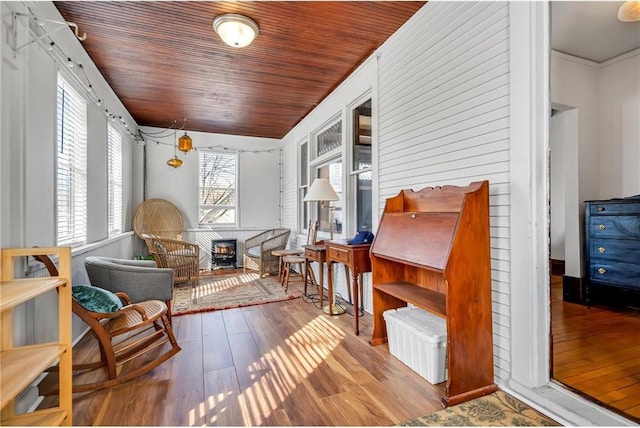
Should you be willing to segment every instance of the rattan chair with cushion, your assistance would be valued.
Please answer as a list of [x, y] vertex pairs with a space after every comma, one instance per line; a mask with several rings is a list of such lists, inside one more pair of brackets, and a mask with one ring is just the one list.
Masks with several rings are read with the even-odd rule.
[[137, 208], [134, 216], [133, 227], [137, 236], [145, 241], [149, 253], [154, 259], [159, 268], [171, 268], [174, 272], [174, 285], [189, 282], [199, 283], [199, 268], [200, 260], [199, 245], [184, 241], [181, 236], [184, 226], [182, 214], [174, 204], [164, 199], [158, 198], [152, 198], [141, 203]]
[[169, 268], [173, 269], [174, 275], [174, 285], [190, 282], [194, 285], [199, 285], [199, 264], [200, 258], [198, 245], [184, 241], [175, 239], [171, 239], [147, 234], [143, 234], [143, 238], [158, 267], [163, 268]]
[[260, 278], [267, 273], [277, 273], [279, 269], [278, 265], [279, 261], [277, 257], [272, 254], [272, 250], [284, 249], [287, 244], [291, 230], [286, 228], [278, 228], [276, 229], [270, 229], [249, 238], [244, 242], [243, 260], [244, 270], [249, 269], [259, 271]]

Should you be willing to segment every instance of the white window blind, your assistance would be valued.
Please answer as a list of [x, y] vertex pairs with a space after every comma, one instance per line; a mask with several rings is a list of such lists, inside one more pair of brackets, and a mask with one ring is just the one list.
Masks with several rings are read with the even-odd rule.
[[299, 225], [298, 223], [299, 230], [304, 230], [308, 227], [309, 221], [308, 203], [304, 202], [304, 197], [306, 196], [308, 189], [308, 170], [309, 172], [308, 163], [308, 142], [305, 142], [300, 145], [299, 154], [299, 171], [300, 169], [298, 192], [298, 199], [299, 211], [301, 214], [299, 217]]
[[203, 151], [199, 151], [199, 223], [203, 225], [236, 225], [237, 199], [237, 154], [221, 154]]
[[108, 164], [108, 225], [109, 235], [120, 233], [123, 231], [123, 189], [122, 166], [122, 134], [115, 129], [110, 123], [108, 126], [107, 156]]
[[57, 245], [77, 246], [86, 243], [87, 229], [87, 169], [86, 165], [87, 137], [87, 106], [84, 100], [65, 80], [62, 76], [58, 75], [57, 98], [57, 154], [56, 163]]

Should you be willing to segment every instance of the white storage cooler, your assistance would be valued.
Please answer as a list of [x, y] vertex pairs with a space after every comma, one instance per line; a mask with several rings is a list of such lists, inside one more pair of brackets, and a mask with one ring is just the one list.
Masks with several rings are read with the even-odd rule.
[[386, 323], [388, 340], [390, 353], [434, 385], [446, 380], [446, 324], [445, 320], [421, 309], [410, 307], [388, 310], [382, 313]]

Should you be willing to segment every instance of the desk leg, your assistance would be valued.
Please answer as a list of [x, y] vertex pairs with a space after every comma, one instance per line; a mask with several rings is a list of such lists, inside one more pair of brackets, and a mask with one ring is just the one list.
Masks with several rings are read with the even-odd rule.
[[327, 262], [328, 289], [328, 300], [329, 316], [333, 316], [333, 306], [334, 302], [333, 291], [333, 262]]
[[324, 309], [323, 302], [324, 286], [323, 288], [324, 281], [323, 283], [324, 277], [323, 279], [324, 271], [324, 264], [321, 260], [319, 263], [319, 281], [318, 286], [320, 297], [320, 309]]
[[304, 282], [304, 296], [307, 297], [307, 286], [309, 275], [309, 268], [310, 268], [309, 264], [309, 260], [305, 258], [305, 263]]
[[349, 274], [349, 266], [345, 264], [343, 265], [344, 267], [345, 277], [348, 295], [349, 303], [353, 304], [352, 298], [351, 285], [351, 278]]
[[359, 274], [357, 274], [353, 270], [353, 287], [354, 303], [355, 329], [355, 334], [359, 336], [359, 309], [360, 311], [359, 304]]

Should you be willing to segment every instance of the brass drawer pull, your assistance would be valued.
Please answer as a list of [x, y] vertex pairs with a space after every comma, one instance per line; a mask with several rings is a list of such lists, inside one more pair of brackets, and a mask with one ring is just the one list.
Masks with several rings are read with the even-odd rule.
[[601, 231], [606, 229], [606, 226], [604, 224], [600, 224], [599, 226], [598, 224], [598, 229], [601, 230]]
[[606, 269], [602, 268], [599, 268], [598, 271], [599, 274], [605, 274], [607, 272]]
[[603, 247], [601, 245], [598, 249], [599, 253], [603, 253], [607, 250]]
[[598, 206], [597, 209], [597, 211], [601, 212], [605, 210], [605, 208], [601, 206]]

